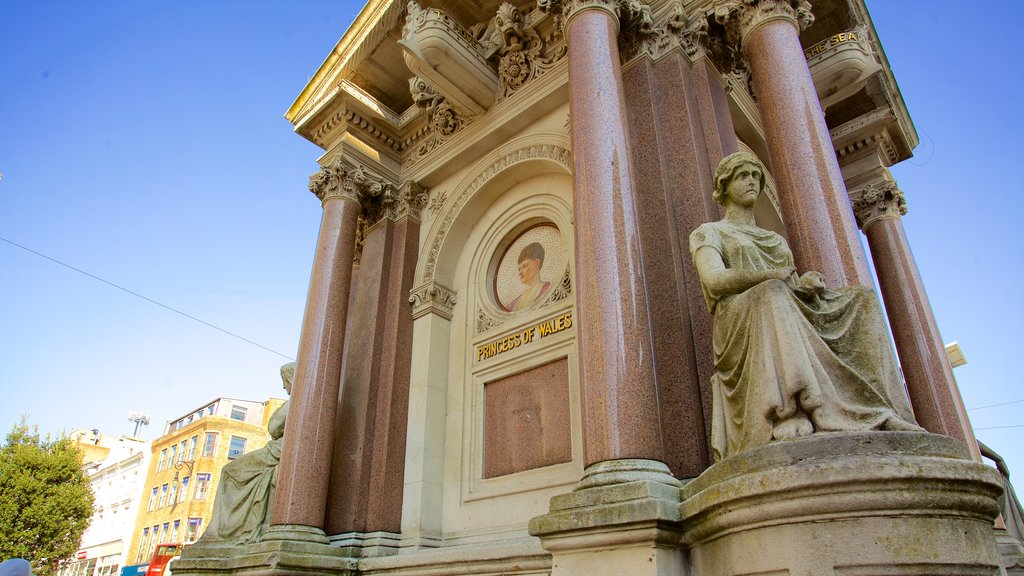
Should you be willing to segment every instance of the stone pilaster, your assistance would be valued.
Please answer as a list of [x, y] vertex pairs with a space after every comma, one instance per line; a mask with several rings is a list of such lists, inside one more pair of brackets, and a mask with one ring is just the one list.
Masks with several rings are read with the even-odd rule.
[[799, 31], [813, 21], [807, 0], [721, 0], [715, 4], [715, 19], [725, 26], [731, 40], [741, 46], [750, 65], [782, 212], [790, 245], [799, 270], [820, 270], [830, 286], [871, 285], [865, 257], [857, 236], [855, 223], [830, 137], [799, 39]]
[[346, 329], [358, 217], [365, 199], [379, 196], [390, 189], [390, 185], [339, 154], [310, 178], [309, 188], [322, 202], [324, 213], [319, 234], [299, 345], [298, 356], [271, 524], [264, 540], [294, 540], [326, 544], [328, 540], [323, 532], [326, 504], [325, 495], [329, 484], [334, 438], [333, 424], [337, 412], [344, 337]]
[[901, 217], [908, 212], [904, 195], [893, 181], [884, 179], [868, 183], [850, 193], [857, 221], [867, 238], [908, 392], [918, 423], [928, 431], [952, 437], [960, 441], [978, 463], [982, 459], [923, 284], [904, 232]]

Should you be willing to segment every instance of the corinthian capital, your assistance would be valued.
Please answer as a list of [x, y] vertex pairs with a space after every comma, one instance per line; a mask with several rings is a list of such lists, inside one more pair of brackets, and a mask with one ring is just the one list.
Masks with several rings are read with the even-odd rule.
[[639, 0], [538, 0], [537, 7], [544, 12], [550, 12], [560, 15], [563, 23], [568, 23], [572, 17], [586, 10], [593, 9], [603, 10], [610, 14], [619, 22], [620, 30], [627, 34], [634, 35], [644, 35], [652, 32], [654, 25], [649, 6]]
[[904, 194], [898, 188], [895, 182], [885, 182], [878, 184], [869, 184], [857, 190], [849, 192], [857, 224], [865, 233], [869, 226], [878, 221], [885, 219], [897, 219], [907, 213], [907, 206]]
[[393, 186], [371, 172], [339, 155], [333, 160], [310, 177], [309, 190], [313, 193], [324, 203], [330, 199], [341, 198], [353, 201], [360, 204], [366, 199], [375, 197], [392, 192]]
[[774, 20], [785, 20], [790, 22], [801, 30], [806, 29], [815, 21], [811, 10], [811, 3], [807, 0], [719, 0], [715, 5], [714, 13], [716, 21], [727, 28], [734, 39], [740, 42], [751, 32], [764, 23]]

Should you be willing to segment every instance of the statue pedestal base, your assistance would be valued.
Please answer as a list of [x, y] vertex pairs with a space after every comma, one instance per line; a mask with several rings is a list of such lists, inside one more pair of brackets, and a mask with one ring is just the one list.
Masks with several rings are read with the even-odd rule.
[[681, 532], [678, 509], [680, 485], [663, 463], [643, 460], [614, 460], [589, 466], [577, 488], [572, 492], [551, 498], [549, 514], [531, 519], [529, 533], [540, 538], [542, 547], [552, 554], [551, 576], [619, 574], [634, 576], [676, 576], [686, 573], [685, 558], [680, 545]]
[[[249, 576], [271, 576], [283, 574], [296, 575], [306, 574], [347, 576], [356, 573], [357, 559], [347, 557], [342, 549], [328, 544], [322, 532], [323, 542], [312, 536], [304, 542], [298, 538], [308, 531], [295, 526], [296, 532], [284, 532], [290, 539], [266, 540], [248, 545], [207, 543], [200, 541], [187, 547], [171, 568], [176, 576], [200, 575], [207, 576], [223, 576], [243, 573]], [[271, 535], [270, 530], [264, 537]]]
[[732, 576], [743, 574], [822, 576], [923, 575], [991, 575], [1003, 573], [993, 533], [993, 522], [998, 512], [999, 478], [995, 470], [972, 461], [960, 443], [948, 437], [916, 432], [821, 433], [791, 441], [773, 443], [721, 461], [684, 487], [680, 512], [694, 576]]

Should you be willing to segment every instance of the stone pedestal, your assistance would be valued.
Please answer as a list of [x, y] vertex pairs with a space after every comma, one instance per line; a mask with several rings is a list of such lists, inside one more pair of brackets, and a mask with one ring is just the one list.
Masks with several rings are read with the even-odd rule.
[[251, 576], [267, 576], [285, 574], [297, 576], [327, 574], [342, 576], [357, 574], [357, 560], [344, 557], [342, 549], [324, 544], [316, 544], [304, 541], [303, 535], [293, 535], [285, 539], [258, 543], [243, 548], [238, 546], [210, 546], [199, 543], [186, 547], [181, 556], [174, 562], [172, 569], [175, 574], [184, 575], [224, 576], [244, 573]]
[[552, 498], [549, 514], [530, 520], [529, 533], [540, 538], [543, 548], [552, 554], [551, 576], [588, 575], [679, 576], [687, 573], [684, 554], [679, 546], [682, 533], [680, 525], [679, 502], [680, 484], [663, 463], [637, 460], [617, 460], [590, 466], [575, 491]]
[[685, 487], [680, 507], [693, 573], [702, 576], [731, 576], [743, 574], [854, 575], [990, 575], [1003, 573], [991, 527], [998, 510], [999, 480], [995, 470], [972, 461], [960, 443], [944, 436], [912, 432], [823, 433], [788, 442], [777, 442], [721, 461]]

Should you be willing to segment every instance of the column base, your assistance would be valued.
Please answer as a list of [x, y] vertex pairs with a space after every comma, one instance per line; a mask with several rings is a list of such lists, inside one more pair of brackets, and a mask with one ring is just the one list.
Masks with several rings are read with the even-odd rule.
[[549, 514], [531, 519], [528, 533], [540, 538], [542, 547], [552, 554], [551, 576], [610, 574], [629, 574], [633, 576], [676, 576], [686, 573], [685, 558], [679, 546], [682, 534], [679, 511], [680, 483], [662, 462], [643, 460], [617, 460], [598, 463], [588, 467], [582, 480], [573, 492], [552, 497]]
[[284, 525], [272, 525], [262, 537], [260, 538], [261, 542], [280, 541], [303, 542], [318, 544], [329, 544], [330, 542], [323, 530], [317, 527], [298, 525], [282, 524]]
[[342, 550], [346, 556], [356, 558], [363, 558], [394, 555], [398, 553], [402, 535], [390, 532], [377, 531], [365, 533], [359, 532], [352, 532], [333, 535], [329, 537], [330, 544]]
[[770, 444], [719, 462], [684, 487], [680, 509], [693, 572], [702, 576], [732, 576], [739, 574], [861, 575], [991, 575], [1004, 573], [992, 529], [998, 511], [999, 477], [995, 470], [972, 461], [960, 443], [949, 437], [917, 432], [870, 432], [862, 433], [823, 433], [791, 441]]

